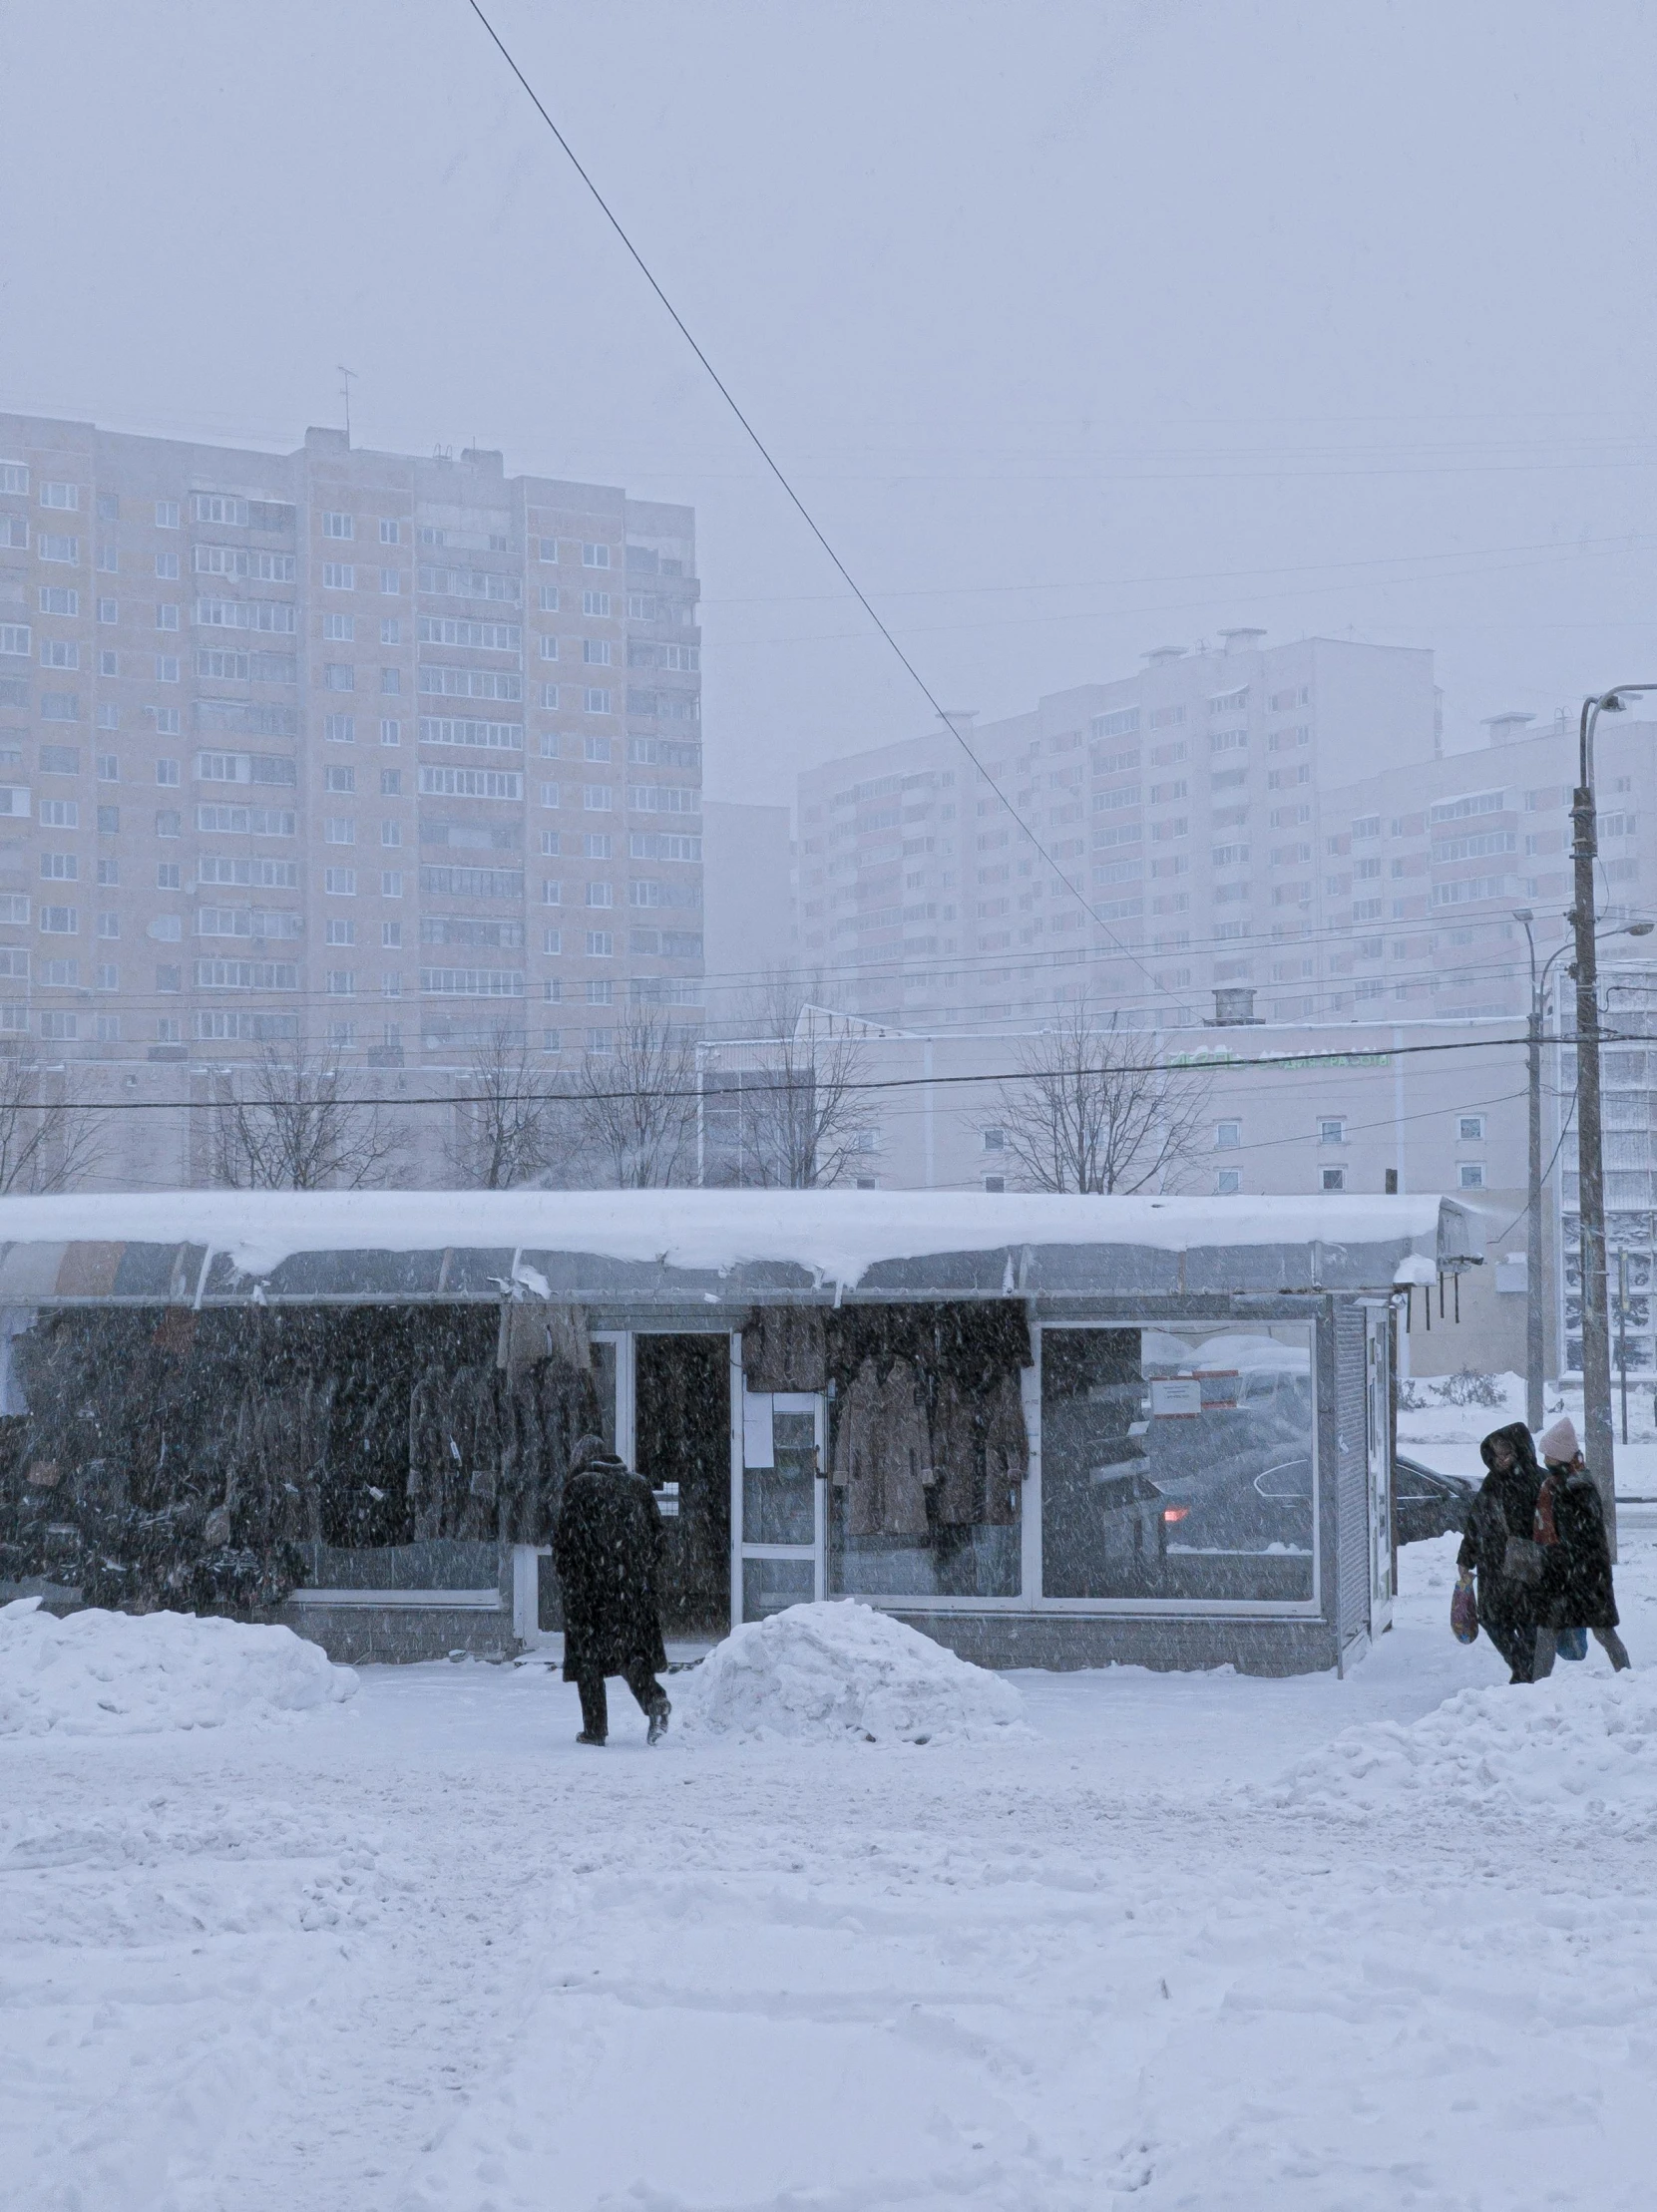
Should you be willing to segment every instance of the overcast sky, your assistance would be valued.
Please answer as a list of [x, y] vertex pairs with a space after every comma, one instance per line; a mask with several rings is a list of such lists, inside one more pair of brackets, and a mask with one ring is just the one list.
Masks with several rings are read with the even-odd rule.
[[[1435, 647], [1452, 744], [1507, 706], [1547, 713], [1591, 686], [1657, 675], [1653, 272], [1657, 10], [1639, 0], [1229, 0], [832, 5], [486, 0], [495, 23], [732, 390], [945, 704], [1007, 714], [1063, 685], [1132, 671], [1142, 650], [1242, 623]], [[698, 508], [704, 592], [706, 781], [713, 795], [791, 798], [796, 766], [927, 727], [929, 711], [789, 509], [462, 0], [63, 0], [27, 7], [0, 9], [6, 155], [0, 170], [0, 406], [284, 449], [340, 413], [338, 362], [354, 368], [357, 442], [414, 452], [481, 442], [518, 469], [594, 478]]]

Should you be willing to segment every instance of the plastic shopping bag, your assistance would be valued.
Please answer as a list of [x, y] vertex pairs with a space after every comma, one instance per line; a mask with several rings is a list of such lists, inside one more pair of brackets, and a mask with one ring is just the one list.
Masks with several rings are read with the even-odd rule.
[[1450, 1624], [1456, 1640], [1463, 1645], [1470, 1645], [1478, 1636], [1478, 1621], [1475, 1591], [1471, 1577], [1463, 1571], [1459, 1576], [1451, 1599]]
[[1557, 1659], [1573, 1661], [1583, 1661], [1587, 1656], [1588, 1633], [1585, 1627], [1578, 1626], [1558, 1630], [1554, 1633]]

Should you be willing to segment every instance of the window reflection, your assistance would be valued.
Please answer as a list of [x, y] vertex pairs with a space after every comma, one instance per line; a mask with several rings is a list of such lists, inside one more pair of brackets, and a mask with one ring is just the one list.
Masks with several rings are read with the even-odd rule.
[[1300, 1602], [1312, 1599], [1315, 1494], [1310, 1325], [1272, 1322], [1256, 1330], [1216, 1333], [1200, 1328], [1043, 1329], [1041, 1342], [1043, 1591], [1049, 1597]]

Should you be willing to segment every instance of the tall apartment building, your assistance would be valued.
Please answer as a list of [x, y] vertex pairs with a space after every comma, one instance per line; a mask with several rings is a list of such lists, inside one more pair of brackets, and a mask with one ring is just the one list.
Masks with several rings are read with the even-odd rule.
[[496, 451], [426, 458], [351, 449], [342, 433], [314, 429], [291, 455], [106, 433], [90, 424], [0, 414], [0, 1033], [33, 1038], [51, 1059], [223, 1062], [271, 1040], [323, 1040], [383, 1064], [464, 1060], [478, 1038], [504, 1024], [550, 1055], [604, 1051], [628, 1000], [664, 1004], [698, 1020], [702, 972], [699, 646], [693, 511], [554, 478], [505, 475]]
[[[911, 1026], [1030, 1021], [1084, 991], [1138, 1022], [1178, 1026], [1209, 1017], [1214, 987], [1252, 987], [1261, 1016], [1281, 1020], [1521, 1014], [1529, 1001], [1528, 958], [1515, 909], [1530, 908], [1539, 952], [1561, 943], [1571, 898], [1568, 806], [1577, 771], [1576, 721], [1493, 715], [1484, 746], [1445, 754], [1429, 653], [1316, 639], [1265, 649], [1252, 631], [1229, 633], [1221, 652], [1160, 650], [1133, 679], [1049, 695], [1031, 714], [987, 725], [956, 716], [984, 773], [946, 731], [844, 758], [800, 778], [796, 947], [802, 966], [827, 972], [850, 1010]], [[1612, 927], [1657, 894], [1646, 851], [1657, 816], [1657, 726], [1604, 716], [1599, 724], [1600, 916]], [[1010, 797], [1028, 835], [989, 786]]]
[[[1322, 794], [1318, 812], [1320, 891], [1318, 975], [1272, 997], [1284, 1017], [1311, 1010], [1374, 1015], [1401, 1007], [1432, 1015], [1522, 1014], [1529, 1000], [1529, 953], [1514, 912], [1529, 909], [1539, 958], [1561, 945], [1573, 897], [1569, 806], [1579, 767], [1576, 718], [1563, 716], [1537, 729], [1527, 715], [1501, 714], [1487, 720], [1488, 744], [1402, 770], [1391, 765]], [[1650, 908], [1657, 885], [1649, 856], [1657, 812], [1657, 724], [1602, 716], [1596, 744], [1599, 850], [1596, 911], [1607, 932]]]
[[[852, 1004], [874, 1018], [929, 1023], [1026, 1020], [1084, 989], [1149, 1022], [1195, 1022], [1211, 1004], [1209, 990], [1245, 961], [1297, 986], [1322, 924], [1319, 791], [1354, 782], [1380, 758], [1404, 768], [1433, 762], [1441, 739], [1431, 653], [1315, 638], [1270, 648], [1253, 629], [1227, 631], [1218, 650], [1159, 648], [1135, 676], [1045, 696], [1032, 713], [985, 725], [957, 715], [983, 773], [946, 731], [849, 757], [800, 778], [798, 958], [844, 976]], [[1044, 854], [1085, 896], [1069, 893]], [[1012, 800], [1017, 822], [990, 785]]]

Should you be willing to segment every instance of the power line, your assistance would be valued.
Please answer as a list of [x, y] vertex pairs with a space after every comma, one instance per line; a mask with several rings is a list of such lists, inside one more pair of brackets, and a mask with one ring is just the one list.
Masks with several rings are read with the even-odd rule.
[[[69, 1101], [70, 1110], [95, 1114], [206, 1109], [236, 1104], [252, 1110], [294, 1110], [327, 1107], [394, 1108], [515, 1103], [570, 1104], [623, 1102], [651, 1098], [690, 1098], [695, 1090], [677, 1086], [638, 1084], [616, 1090], [540, 1088], [522, 1091], [484, 1088], [409, 1096], [332, 1096], [320, 1099], [206, 1097], [157, 1100]], [[1142, 1062], [1143, 1073], [1198, 1077], [1268, 1069], [1281, 1071], [1350, 1066], [1357, 1057], [1366, 1062], [1528, 1045], [1525, 1035], [1378, 1046], [1368, 1054], [1352, 1046], [1320, 1052], [1264, 1054], [1246, 1057], [1210, 1050]], [[839, 1090], [865, 1095], [1041, 1081], [1052, 1071], [1018, 1067], [1009, 1071], [837, 1080]], [[1116, 1073], [1109, 1065], [1078, 1066], [1059, 1071], [1067, 1077], [1085, 1078]], [[1651, 1043], [1638, 1032], [1601, 1031], [1601, 1043]], [[1575, 1047], [1575, 1033], [1547, 1038], [1548, 1044]], [[203, 1077], [217, 1076], [218, 1064], [203, 1064]], [[763, 1066], [728, 1072], [764, 1074]], [[714, 1098], [722, 1094], [717, 1086], [709, 1087]]]
[[626, 251], [748, 437], [752, 445], [833, 565], [930, 706], [1057, 880], [1104, 933], [1156, 988], [1163, 989], [1135, 953], [1118, 939], [1082, 891], [1065, 874], [980, 760], [831, 544], [668, 297], [620, 220], [562, 133], [477, 0], [467, 2]]

